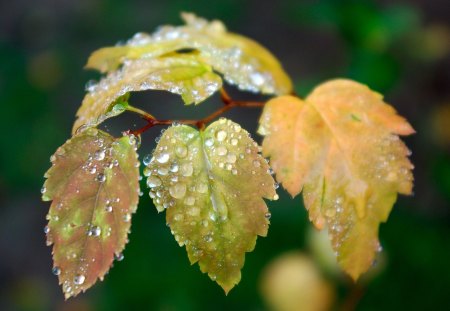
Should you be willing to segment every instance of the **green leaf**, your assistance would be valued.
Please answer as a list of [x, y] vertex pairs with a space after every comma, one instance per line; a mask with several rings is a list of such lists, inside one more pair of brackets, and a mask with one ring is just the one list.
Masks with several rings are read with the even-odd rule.
[[144, 173], [148, 177], [147, 184], [150, 188], [150, 194], [159, 212], [166, 209], [167, 222], [180, 246], [185, 245], [191, 263], [199, 262], [201, 271], [208, 274], [211, 279], [216, 281], [227, 292], [240, 281], [245, 253], [253, 250], [258, 236], [266, 236], [270, 215], [263, 198], [277, 199], [273, 178], [270, 174], [268, 164], [258, 152], [258, 146], [241, 126], [229, 120], [220, 119], [201, 131], [185, 125], [172, 126], [164, 132]]
[[276, 58], [266, 49], [256, 42], [243, 36], [228, 32], [223, 24], [217, 20], [209, 22], [192, 14], [185, 13], [181, 15], [186, 22], [186, 26], [164, 26], [151, 35], [143, 33], [138, 33], [123, 46], [103, 48], [93, 53], [89, 59], [86, 67], [96, 69], [105, 72], [116, 70], [125, 60], [144, 58], [156, 58], [167, 53], [184, 49], [193, 49], [199, 51], [201, 57], [217, 71], [223, 74], [226, 81], [237, 86], [241, 89], [268, 94], [276, 93], [280, 95], [290, 93], [292, 89], [292, 84], [289, 78]]
[[196, 54], [173, 54], [165, 57], [153, 59], [139, 59], [126, 62], [121, 69], [110, 73], [95, 86], [91, 86], [91, 91], [86, 95], [80, 108], [77, 113], [78, 117], [72, 129], [73, 134], [81, 126], [95, 126], [108, 118], [123, 112], [123, 109], [115, 109], [118, 98], [132, 91], [157, 90], [164, 90], [181, 95], [186, 104], [199, 103], [207, 98], [219, 89], [222, 84], [221, 78], [213, 72], [211, 67], [200, 60]]
[[267, 103], [261, 116], [259, 132], [265, 136], [263, 143], [263, 154], [269, 157], [277, 179], [293, 197], [303, 191], [303, 199], [311, 220], [318, 229], [328, 228], [329, 237], [341, 267], [356, 280], [359, 276], [370, 268], [380, 247], [378, 236], [378, 229], [381, 222], [385, 222], [397, 198], [397, 193], [411, 194], [413, 185], [412, 165], [408, 158], [409, 150], [399, 138], [399, 135], [410, 135], [415, 131], [406, 120], [397, 114], [392, 107], [383, 102], [381, 95], [372, 91], [366, 86], [353, 81], [340, 79], [327, 82], [320, 85], [304, 100], [291, 96], [284, 96], [273, 99]]
[[131, 214], [135, 212], [138, 201], [139, 183], [138, 162], [134, 137], [125, 136], [117, 140], [108, 134], [94, 128], [90, 128], [74, 137], [61, 146], [51, 158], [52, 166], [45, 175], [47, 179], [42, 190], [43, 200], [52, 202], [47, 218], [49, 222], [46, 228], [48, 245], [53, 244], [54, 273], [58, 275], [66, 299], [88, 289], [100, 278], [101, 280], [111, 267], [115, 255], [120, 257], [126, 243], [131, 223]]

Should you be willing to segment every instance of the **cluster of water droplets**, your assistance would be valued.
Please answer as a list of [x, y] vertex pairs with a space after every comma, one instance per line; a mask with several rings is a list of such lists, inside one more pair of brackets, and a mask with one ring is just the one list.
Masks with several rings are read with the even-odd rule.
[[[88, 126], [96, 125], [101, 123], [105, 120], [121, 113], [125, 110], [125, 106], [119, 103], [111, 107], [111, 103], [115, 102], [119, 98], [129, 92], [134, 91], [157, 90], [166, 90], [183, 96], [187, 103], [198, 103], [206, 99], [218, 90], [221, 86], [221, 78], [212, 72], [205, 72], [193, 77], [188, 80], [183, 80], [172, 78], [170, 74], [172, 68], [177, 68], [181, 67], [192, 68], [196, 62], [199, 67], [203, 66], [192, 57], [184, 57], [169, 58], [145, 58], [133, 60], [126, 60], [121, 68], [108, 74], [97, 83], [93, 81], [88, 82], [86, 89], [89, 92], [83, 103], [82, 111], [79, 115], [78, 123]], [[141, 74], [136, 75], [137, 71]]]
[[[271, 73], [265, 70], [259, 59], [246, 55], [243, 50], [236, 45], [231, 45], [220, 37], [225, 36], [226, 28], [221, 22], [217, 21], [209, 22], [203, 18], [199, 18], [192, 14], [183, 14], [183, 18], [188, 25], [182, 26], [162, 26], [156, 32], [151, 35], [144, 33], [138, 33], [131, 39], [127, 43], [127, 45], [135, 46], [156, 45], [172, 47], [171, 42], [178, 41], [179, 45], [174, 45], [177, 49], [190, 48], [199, 50], [208, 61], [215, 69], [223, 74], [225, 79], [230, 83], [235, 85], [240, 89], [254, 92], [273, 93], [282, 93], [286, 90], [279, 90], [275, 82]], [[144, 57], [156, 57], [155, 53], [152, 48], [148, 55], [144, 55]]]
[[372, 145], [378, 147], [377, 151], [375, 154], [376, 158], [366, 159], [369, 173], [373, 176], [380, 182], [395, 184], [399, 184], [399, 189], [401, 189], [412, 183], [413, 179], [412, 170], [414, 167], [412, 163], [406, 158], [411, 155], [411, 151], [402, 143], [397, 135], [391, 134], [380, 140], [371, 141]]
[[188, 142], [198, 137], [198, 134], [191, 128], [186, 132], [182, 130], [173, 130], [180, 127], [176, 125], [166, 132], [158, 140], [158, 144], [153, 156], [148, 155], [143, 158], [143, 164], [145, 165], [144, 174], [147, 178], [147, 185], [150, 189], [149, 193], [159, 212], [169, 207], [174, 206], [176, 202], [186, 202], [195, 213], [195, 199], [198, 192], [204, 189], [200, 182], [197, 185], [197, 190], [191, 183], [192, 177], [196, 174], [194, 164], [200, 148]]

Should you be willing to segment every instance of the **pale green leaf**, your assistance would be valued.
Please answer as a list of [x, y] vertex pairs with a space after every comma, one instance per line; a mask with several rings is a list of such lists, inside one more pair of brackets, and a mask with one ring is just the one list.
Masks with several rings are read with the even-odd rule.
[[131, 214], [135, 212], [138, 201], [139, 183], [138, 161], [133, 138], [125, 137], [117, 139], [94, 128], [90, 128], [83, 132], [74, 136], [58, 149], [51, 158], [52, 166], [46, 173], [46, 181], [42, 190], [42, 198], [46, 201], [53, 200], [47, 218], [49, 222], [46, 228], [48, 245], [53, 245], [54, 272], [58, 277], [66, 298], [76, 295], [92, 286], [98, 278], [102, 279], [111, 267], [115, 255], [120, 257], [126, 243], [131, 223]]
[[282, 96], [268, 102], [261, 118], [259, 132], [265, 136], [263, 143], [263, 154], [269, 157], [277, 179], [290, 194], [294, 196], [303, 191], [304, 202], [312, 221], [319, 230], [327, 226], [333, 249], [336, 253], [340, 266], [355, 279], [370, 267], [380, 246], [378, 239], [378, 228], [380, 223], [386, 221], [397, 197], [397, 193], [410, 194], [412, 190], [412, 165], [408, 159], [409, 151], [397, 135], [410, 135], [414, 130], [402, 117], [398, 116], [392, 107], [383, 102], [382, 97], [365, 86], [349, 80], [335, 80], [320, 85], [304, 100], [291, 96]]
[[270, 215], [263, 198], [277, 199], [273, 179], [269, 172], [269, 166], [258, 152], [258, 146], [239, 125], [229, 120], [221, 119], [200, 132], [189, 126], [173, 126], [164, 132], [144, 173], [148, 177], [147, 184], [150, 188], [150, 194], [159, 212], [166, 209], [167, 222], [180, 246], [185, 245], [191, 263], [198, 262], [202, 272], [206, 273], [227, 292], [239, 282], [244, 261], [245, 253], [253, 250], [258, 236], [266, 236]]
[[249, 38], [228, 32], [223, 24], [217, 20], [209, 22], [192, 14], [185, 13], [181, 15], [187, 24], [183, 26], [164, 26], [151, 35], [143, 33], [138, 33], [123, 46], [103, 48], [93, 53], [85, 67], [98, 69], [103, 72], [116, 70], [126, 60], [142, 58], [155, 58], [170, 52], [185, 49], [193, 49], [199, 51], [201, 57], [217, 71], [223, 74], [226, 81], [237, 86], [241, 89], [269, 94], [289, 94], [292, 90], [292, 84], [289, 78], [276, 58], [264, 47]]
[[77, 119], [72, 129], [73, 133], [81, 126], [95, 126], [108, 118], [123, 112], [123, 109], [115, 109], [117, 99], [131, 91], [158, 90], [164, 90], [181, 95], [186, 104], [199, 103], [221, 88], [222, 83], [221, 78], [213, 72], [211, 67], [200, 60], [196, 54], [173, 54], [166, 57], [146, 59], [139, 59], [126, 62], [121, 69], [110, 73], [96, 85], [91, 87], [91, 91], [86, 95], [80, 108], [77, 113]]

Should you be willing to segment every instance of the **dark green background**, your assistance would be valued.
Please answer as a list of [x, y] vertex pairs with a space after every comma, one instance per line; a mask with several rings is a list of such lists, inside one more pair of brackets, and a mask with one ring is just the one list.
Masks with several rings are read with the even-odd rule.
[[[65, 303], [56, 278], [51, 273], [51, 249], [45, 246], [44, 225], [49, 204], [39, 201], [44, 172], [49, 168], [49, 156], [69, 137], [74, 115], [84, 95], [84, 83], [90, 79], [99, 79], [98, 74], [81, 70], [88, 56], [94, 49], [128, 39], [138, 31], [152, 32], [159, 24], [180, 24], [179, 12], [185, 10], [212, 19], [222, 19], [230, 30], [249, 36], [265, 45], [280, 59], [295, 82], [297, 92], [303, 97], [318, 83], [336, 77], [348, 77], [366, 84], [385, 95], [387, 101], [411, 122], [418, 133], [405, 139], [413, 154], [416, 182], [414, 197], [400, 197], [387, 224], [381, 225], [380, 234], [387, 260], [386, 268], [366, 286], [357, 310], [450, 310], [450, 141], [437, 141], [434, 119], [444, 105], [450, 105], [450, 80], [449, 33], [450, 5], [447, 0], [385, 1], [183, 1], [137, 1], [1, 0], [0, 5], [0, 294], [0, 310], [267, 310], [258, 289], [261, 270], [275, 257], [289, 250], [306, 249], [307, 215], [298, 196], [293, 201], [281, 190], [279, 202], [271, 202], [272, 222], [268, 237], [259, 239], [255, 251], [247, 255], [241, 283], [226, 297], [221, 289], [200, 272], [197, 265], [190, 266], [184, 250], [177, 245], [165, 224], [164, 215], [158, 215], [147, 195], [143, 196], [133, 223], [130, 241], [124, 253], [125, 260], [117, 263], [106, 278], [86, 293]], [[162, 118], [201, 117], [220, 106], [217, 96], [197, 107], [184, 108], [178, 96], [159, 92], [132, 95], [133, 103]], [[257, 110], [235, 110], [226, 115], [252, 132], [256, 130]], [[143, 122], [133, 116], [125, 115], [108, 124], [110, 131], [117, 133], [128, 128], [129, 123], [138, 128]], [[144, 134], [141, 155], [151, 152], [159, 128]], [[349, 294], [349, 284], [342, 278], [334, 278], [341, 302]], [[256, 97], [230, 89], [234, 96], [240, 98]]]

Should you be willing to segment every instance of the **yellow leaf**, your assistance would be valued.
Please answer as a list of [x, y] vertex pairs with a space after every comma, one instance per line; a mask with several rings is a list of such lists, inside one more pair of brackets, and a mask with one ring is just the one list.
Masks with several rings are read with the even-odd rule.
[[95, 126], [108, 118], [115, 116], [125, 110], [123, 109], [114, 109], [117, 99], [132, 91], [142, 91], [151, 89], [156, 90], [165, 90], [181, 95], [186, 104], [198, 103], [207, 98], [221, 87], [222, 83], [221, 78], [213, 72], [211, 67], [200, 60], [196, 55], [186, 54], [175, 55], [153, 59], [139, 59], [127, 62], [120, 70], [112, 72], [100, 81], [96, 86], [92, 86], [90, 92], [86, 95], [80, 108], [77, 113], [77, 118], [72, 130], [73, 134], [81, 125], [90, 126]]
[[270, 94], [275, 93], [280, 95], [290, 93], [292, 89], [292, 84], [289, 78], [276, 58], [266, 49], [256, 42], [243, 36], [228, 32], [223, 24], [217, 20], [209, 22], [192, 14], [185, 13], [181, 15], [186, 22], [186, 26], [164, 26], [151, 35], [143, 33], [138, 33], [124, 46], [102, 48], [91, 55], [86, 66], [88, 68], [98, 69], [103, 72], [107, 72], [115, 70], [126, 60], [142, 58], [155, 58], [177, 50], [188, 49], [198, 50], [202, 58], [216, 70], [224, 75], [226, 81], [244, 90]]
[[153, 154], [153, 158], [144, 171], [144, 175], [148, 176], [147, 184], [150, 188], [150, 195], [159, 211], [166, 210], [167, 222], [180, 246], [185, 245], [191, 263], [198, 262], [202, 272], [206, 273], [228, 293], [240, 280], [246, 252], [252, 251], [255, 245], [257, 236], [266, 236], [270, 215], [263, 198], [276, 199], [274, 181], [268, 170], [269, 166], [258, 152], [258, 146], [250, 137], [248, 133], [237, 124], [229, 120], [222, 119], [213, 123], [202, 132], [185, 125], [171, 127], [164, 132]]
[[276, 178], [293, 197], [303, 191], [304, 202], [312, 222], [320, 229], [328, 227], [329, 235], [340, 266], [356, 280], [364, 272], [371, 266], [376, 252], [380, 247], [378, 239], [378, 228], [380, 223], [386, 221], [398, 194], [410, 194], [412, 190], [412, 165], [408, 159], [409, 151], [397, 135], [410, 135], [415, 131], [402, 117], [398, 116], [392, 107], [383, 102], [381, 95], [358, 83], [347, 80], [335, 80], [320, 85], [304, 100], [290, 96], [275, 98], [267, 103], [260, 121], [259, 133], [265, 135], [263, 143], [263, 154], [271, 158], [271, 165], [276, 174]]

